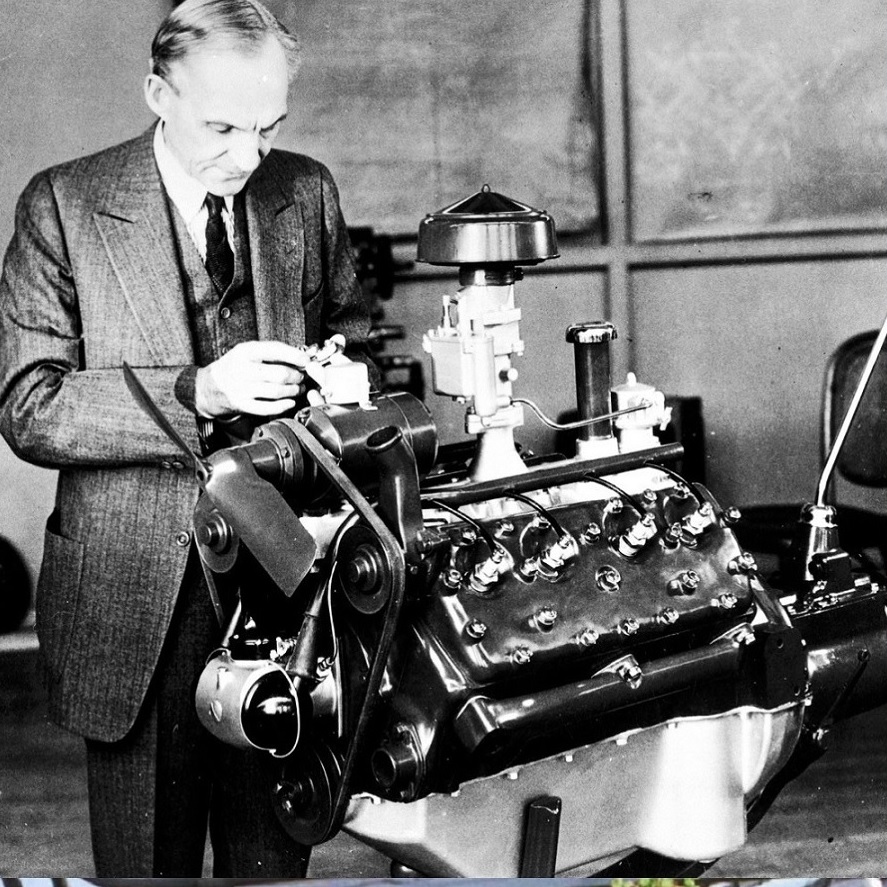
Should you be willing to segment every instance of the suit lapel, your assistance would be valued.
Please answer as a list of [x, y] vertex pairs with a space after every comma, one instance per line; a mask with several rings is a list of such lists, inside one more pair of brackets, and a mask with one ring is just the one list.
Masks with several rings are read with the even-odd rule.
[[94, 214], [95, 222], [126, 299], [157, 365], [182, 365], [192, 363], [194, 358], [180, 273], [166, 199], [154, 161], [153, 128], [131, 143], [131, 154], [125, 165], [125, 172], [115, 193], [109, 194]]
[[284, 188], [274, 175], [273, 161], [269, 158], [250, 182], [246, 195], [246, 201], [258, 337], [262, 340], [275, 339], [297, 345], [304, 344], [304, 320], [301, 308], [301, 297], [304, 256], [304, 228], [301, 205]]

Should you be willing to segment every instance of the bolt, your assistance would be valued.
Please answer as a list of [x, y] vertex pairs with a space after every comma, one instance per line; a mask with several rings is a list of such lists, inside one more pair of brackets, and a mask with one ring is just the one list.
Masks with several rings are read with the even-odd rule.
[[735, 506], [730, 506], [724, 510], [722, 514], [722, 519], [726, 525], [731, 526], [737, 523], [742, 518], [741, 511]]
[[674, 522], [664, 531], [663, 538], [665, 543], [668, 547], [673, 548], [677, 547], [680, 543], [682, 538], [682, 529], [680, 523]]
[[463, 577], [460, 571], [454, 568], [451, 568], [446, 571], [444, 578], [444, 584], [451, 588], [460, 588], [463, 578]]
[[640, 686], [643, 678], [643, 671], [637, 663], [622, 663], [617, 668], [617, 673], [621, 680], [627, 684], [634, 690]]
[[469, 638], [479, 641], [484, 638], [488, 630], [487, 625], [481, 621], [476, 619], [471, 621], [465, 626], [465, 631]]
[[525, 665], [531, 662], [532, 657], [532, 653], [530, 649], [526, 647], [516, 647], [511, 654], [512, 662], [517, 665]]
[[666, 625], [672, 625], [678, 620], [679, 616], [678, 611], [671, 607], [666, 607], [656, 615], [657, 621]]
[[690, 495], [690, 491], [688, 487], [684, 482], [679, 482], [673, 489], [672, 495], [678, 499], [686, 499]]
[[606, 507], [608, 511], [614, 514], [618, 514], [621, 513], [624, 507], [624, 503], [621, 497], [614, 497], [609, 499]]
[[550, 630], [555, 624], [558, 615], [557, 610], [551, 607], [543, 607], [536, 612], [533, 618], [533, 622], [536, 628], [543, 631]]
[[584, 628], [577, 636], [577, 640], [580, 645], [584, 647], [590, 647], [596, 644], [599, 639], [599, 633], [595, 630], [591, 628]]
[[657, 500], [656, 493], [651, 489], [645, 489], [643, 492], [642, 497], [645, 503], [650, 504], [655, 504]]
[[738, 598], [732, 593], [726, 592], [719, 595], [717, 599], [712, 601], [712, 605], [727, 609], [731, 609], [736, 607], [738, 603]]
[[631, 617], [622, 621], [619, 627], [619, 631], [627, 636], [631, 636], [635, 634], [639, 631], [640, 625], [638, 621], [635, 618]]
[[609, 565], [605, 565], [597, 569], [595, 576], [595, 580], [598, 588], [604, 592], [615, 592], [619, 589], [622, 579], [621, 575], [618, 570]]
[[728, 571], [732, 574], [749, 574], [757, 571], [757, 565], [753, 555], [748, 552], [741, 552], [739, 555], [731, 560], [728, 565]]
[[701, 579], [698, 573], [693, 570], [685, 570], [668, 583], [668, 590], [670, 594], [677, 595], [691, 595], [698, 589]]
[[503, 519], [498, 522], [494, 531], [494, 535], [498, 538], [506, 537], [514, 533], [515, 527], [513, 522], [507, 519]]
[[460, 528], [459, 536], [457, 542], [461, 546], [467, 547], [475, 544], [477, 539], [477, 532], [471, 527]]
[[591, 544], [597, 542], [600, 538], [602, 534], [602, 530], [599, 524], [592, 521], [585, 527], [580, 536], [580, 540], [585, 544]]

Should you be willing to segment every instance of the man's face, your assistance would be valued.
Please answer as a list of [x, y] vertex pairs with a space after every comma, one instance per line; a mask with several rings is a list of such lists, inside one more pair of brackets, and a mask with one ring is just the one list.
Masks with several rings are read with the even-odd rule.
[[221, 196], [234, 195], [242, 189], [250, 175], [269, 151], [287, 111], [288, 75], [284, 51], [275, 39], [269, 37], [256, 52], [208, 46], [196, 50], [172, 66], [167, 81], [151, 74], [147, 79], [145, 92], [148, 105], [162, 120], [166, 144], [188, 173], [203, 184], [209, 192]]

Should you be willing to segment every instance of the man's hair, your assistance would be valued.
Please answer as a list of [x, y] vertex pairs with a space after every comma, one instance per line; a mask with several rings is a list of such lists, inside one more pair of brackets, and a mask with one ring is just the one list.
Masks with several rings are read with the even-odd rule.
[[151, 57], [151, 72], [169, 81], [170, 68], [175, 62], [180, 61], [190, 52], [202, 46], [212, 46], [257, 52], [268, 37], [276, 38], [285, 53], [290, 82], [295, 77], [300, 63], [300, 43], [266, 7], [256, 0], [186, 0], [172, 10], [161, 24], [152, 42]]

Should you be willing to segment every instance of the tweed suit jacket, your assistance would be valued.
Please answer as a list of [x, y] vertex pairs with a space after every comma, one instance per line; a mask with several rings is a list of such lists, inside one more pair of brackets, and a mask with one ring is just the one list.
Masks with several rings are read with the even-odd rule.
[[[153, 156], [153, 128], [133, 140], [40, 173], [28, 185], [17, 205], [15, 231], [0, 280], [0, 430], [19, 458], [59, 470], [56, 507], [47, 525], [44, 556], [37, 592], [37, 627], [48, 683], [51, 717], [63, 726], [89, 738], [111, 742], [125, 735], [138, 714], [166, 635], [188, 554], [187, 537], [198, 490], [186, 460], [136, 404], [125, 385], [121, 367], [126, 360], [185, 439], [197, 447], [196, 418], [174, 398], [174, 384], [182, 370], [195, 363], [179, 265], [166, 199]], [[246, 205], [259, 340], [279, 339], [299, 346], [340, 332], [357, 347], [366, 340], [370, 318], [355, 273], [335, 186], [326, 167], [303, 155], [272, 150], [247, 184]]]

